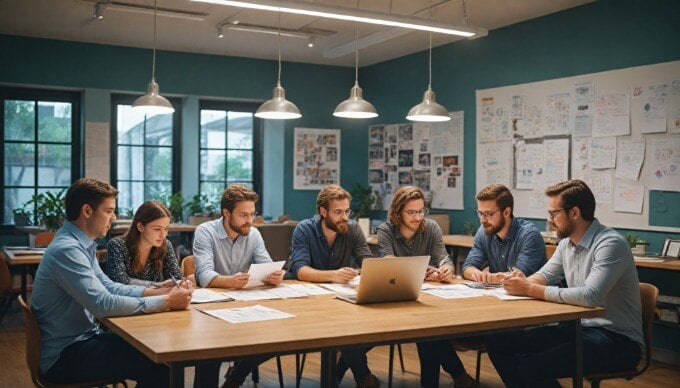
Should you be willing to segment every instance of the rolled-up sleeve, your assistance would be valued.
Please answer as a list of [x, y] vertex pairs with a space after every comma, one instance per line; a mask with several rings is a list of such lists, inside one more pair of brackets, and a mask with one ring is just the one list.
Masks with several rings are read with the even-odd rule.
[[212, 227], [210, 223], [205, 223], [198, 226], [195, 232], [193, 247], [196, 269], [196, 274], [197, 282], [203, 287], [207, 287], [215, 278], [219, 276], [219, 273], [215, 271], [213, 248], [214, 240], [209, 232], [208, 228]]

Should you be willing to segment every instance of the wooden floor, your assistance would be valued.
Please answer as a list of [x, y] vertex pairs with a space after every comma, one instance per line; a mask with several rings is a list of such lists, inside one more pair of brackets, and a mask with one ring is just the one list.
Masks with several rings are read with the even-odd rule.
[[[17, 304], [15, 302], [0, 326], [0, 387], [31, 387], [32, 383], [25, 359], [25, 338], [23, 324]], [[631, 381], [613, 380], [602, 383], [602, 387], [668, 387], [677, 386], [680, 379], [680, 368], [664, 364], [653, 362], [646, 374]], [[419, 387], [419, 367], [415, 344], [402, 344], [406, 372], [402, 372], [395, 351], [394, 376], [394, 387]], [[370, 351], [368, 355], [370, 369], [382, 382], [387, 387], [387, 377], [389, 350], [388, 346], [380, 346]], [[319, 353], [314, 353], [307, 356], [302, 383], [302, 387], [317, 387], [319, 383]], [[267, 388], [279, 387], [275, 360], [273, 359], [260, 366], [260, 382], [257, 386]], [[487, 356], [483, 354], [481, 372], [481, 387], [502, 387], [503, 385]], [[285, 387], [295, 387], [295, 356], [290, 356], [282, 356]], [[474, 376], [476, 358], [475, 353], [470, 351], [459, 353], [468, 373]], [[452, 380], [449, 375], [442, 373], [440, 387], [452, 387]], [[355, 385], [350, 371], [342, 382], [341, 387], [351, 387]], [[193, 383], [193, 368], [186, 368], [186, 386], [191, 387]], [[561, 380], [562, 386], [567, 387], [571, 386], [571, 380]], [[254, 387], [252, 381], [248, 378], [244, 387]], [[222, 364], [222, 374], [226, 371], [227, 363]], [[133, 388], [134, 383], [128, 385]]]

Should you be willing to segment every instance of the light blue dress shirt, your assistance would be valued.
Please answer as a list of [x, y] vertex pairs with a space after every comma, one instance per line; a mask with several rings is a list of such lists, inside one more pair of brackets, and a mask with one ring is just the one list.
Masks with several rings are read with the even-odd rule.
[[510, 228], [506, 237], [502, 240], [495, 234], [491, 236], [487, 236], [482, 225], [478, 230], [474, 239], [473, 245], [462, 267], [462, 271], [471, 266], [481, 270], [488, 264], [490, 273], [507, 272], [511, 268], [518, 269], [528, 276], [537, 271], [546, 261], [546, 253], [544, 240], [533, 223], [517, 217], [512, 219]]
[[[545, 278], [548, 286], [545, 291], [545, 298], [549, 301], [589, 307], [605, 307], [605, 316], [601, 318], [590, 318], [581, 320], [584, 326], [601, 327], [624, 335], [644, 346], [642, 330], [640, 289], [637, 271], [630, 247], [624, 237], [614, 230], [601, 225], [595, 218], [579, 242], [576, 246], [567, 238], [561, 240], [552, 258], [537, 273]], [[559, 284], [565, 278], [568, 288], [559, 288], [555, 285]]]
[[260, 233], [255, 227], [251, 227], [248, 236], [239, 236], [234, 242], [229, 238], [223, 225], [224, 217], [218, 219], [203, 223], [196, 228], [194, 236], [193, 251], [195, 257], [197, 282], [203, 287], [207, 287], [217, 276], [222, 275], [230, 276], [240, 272], [248, 272], [251, 263], [266, 263], [272, 261]]
[[167, 308], [164, 296], [141, 297], [145, 287], [119, 284], [112, 281], [103, 273], [95, 256], [96, 243], [75, 225], [67, 221], [58, 232], [44, 254], [36, 274], [31, 300], [33, 312], [39, 325], [41, 334], [41, 350], [40, 369], [44, 374], [57, 361], [63, 349], [75, 342], [84, 340], [100, 333], [96, 318], [163, 311]]

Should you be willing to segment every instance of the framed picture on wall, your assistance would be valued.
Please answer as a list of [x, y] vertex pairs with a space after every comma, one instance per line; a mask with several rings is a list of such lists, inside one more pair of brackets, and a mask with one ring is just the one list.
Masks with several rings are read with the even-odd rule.
[[329, 184], [339, 184], [340, 170], [340, 129], [325, 129], [295, 128], [294, 163], [293, 167], [295, 172], [293, 176], [295, 190], [319, 190]]

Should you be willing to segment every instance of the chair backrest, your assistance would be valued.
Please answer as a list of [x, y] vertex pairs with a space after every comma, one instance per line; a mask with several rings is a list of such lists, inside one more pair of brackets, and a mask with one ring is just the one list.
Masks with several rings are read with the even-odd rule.
[[24, 320], [26, 332], [26, 359], [31, 375], [33, 381], [38, 387], [43, 385], [39, 382], [40, 376], [40, 372], [39, 368], [40, 356], [41, 336], [39, 327], [36, 319], [33, 313], [24, 300], [22, 296], [18, 296], [17, 300], [19, 302]]
[[657, 287], [651, 284], [645, 283], [640, 283], [641, 301], [642, 319], [643, 331], [645, 346], [645, 362], [643, 366], [639, 371], [639, 374], [644, 373], [648, 368], [651, 362], [652, 356], [652, 346], [651, 342], [653, 323], [654, 319], [657, 314], [657, 308], [656, 308], [659, 291]]
[[282, 222], [281, 224], [265, 224], [257, 226], [257, 228], [261, 234], [265, 244], [266, 248], [270, 255], [273, 261], [284, 261], [288, 259], [292, 248], [291, 242], [293, 230], [296, 226]]
[[549, 261], [550, 260], [556, 250], [557, 246], [558, 245], [545, 245], [546, 251], [546, 257]]
[[11, 294], [13, 287], [13, 280], [10, 272], [9, 267], [4, 256], [4, 254], [0, 253], [0, 295], [6, 295]]
[[37, 234], [36, 233], [34, 245], [37, 247], [47, 247], [55, 237], [55, 233], [50, 231], [44, 231], [46, 232], [41, 232]]
[[195, 274], [195, 257], [192, 255], [183, 258], [181, 264], [181, 269], [183, 277], [187, 277]]
[[450, 228], [449, 215], [444, 213], [440, 214], [429, 214], [424, 217], [434, 220], [440, 227], [443, 235], [448, 235], [450, 230]]

